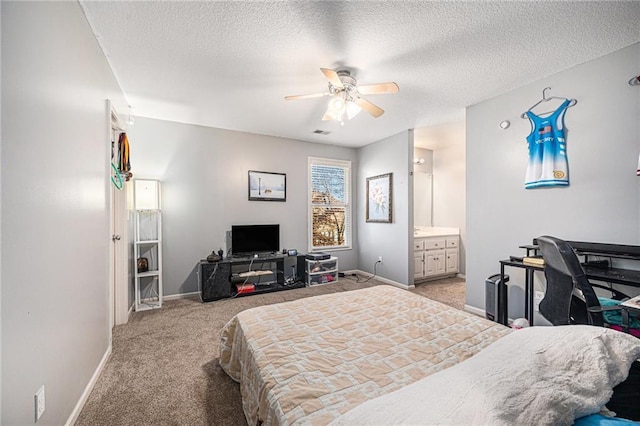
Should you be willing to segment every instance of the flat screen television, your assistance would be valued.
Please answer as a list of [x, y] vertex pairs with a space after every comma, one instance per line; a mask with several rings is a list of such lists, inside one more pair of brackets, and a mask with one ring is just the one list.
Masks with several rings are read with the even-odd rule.
[[279, 232], [279, 224], [273, 224], [271, 225], [232, 225], [231, 232], [231, 248], [233, 256], [260, 253], [274, 253], [280, 251]]

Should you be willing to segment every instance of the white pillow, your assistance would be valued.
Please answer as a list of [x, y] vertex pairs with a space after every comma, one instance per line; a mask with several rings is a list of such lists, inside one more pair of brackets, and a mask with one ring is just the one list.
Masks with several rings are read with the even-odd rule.
[[376, 398], [356, 407], [337, 419], [334, 424], [344, 425], [435, 424], [537, 424], [571, 424], [575, 418], [599, 412], [611, 397], [613, 387], [626, 379], [631, 363], [640, 357], [640, 340], [630, 335], [601, 327], [573, 325], [552, 327], [533, 327], [515, 331], [495, 342], [468, 360], [386, 395]]

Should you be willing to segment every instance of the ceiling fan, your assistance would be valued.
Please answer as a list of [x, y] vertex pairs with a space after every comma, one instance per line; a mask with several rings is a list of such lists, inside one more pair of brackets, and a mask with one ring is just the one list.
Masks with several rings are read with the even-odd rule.
[[321, 70], [329, 82], [328, 85], [329, 91], [314, 94], [286, 96], [284, 100], [296, 100], [332, 96], [332, 98], [322, 120], [335, 120], [343, 122], [345, 115], [347, 119], [353, 118], [363, 109], [370, 113], [373, 117], [380, 117], [385, 111], [381, 108], [360, 96], [364, 95], [397, 93], [399, 89], [398, 85], [394, 82], [362, 85], [358, 86], [357, 81], [348, 70], [341, 70], [335, 71], [331, 69], [321, 68]]

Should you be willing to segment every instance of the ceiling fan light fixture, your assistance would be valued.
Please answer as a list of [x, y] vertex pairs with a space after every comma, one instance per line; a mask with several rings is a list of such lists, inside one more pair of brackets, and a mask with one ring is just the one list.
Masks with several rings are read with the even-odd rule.
[[341, 114], [344, 112], [345, 106], [345, 101], [339, 96], [334, 96], [330, 101], [328, 106], [329, 110], [335, 114]]
[[342, 123], [346, 120], [350, 120], [360, 113], [362, 109], [361, 107], [348, 99], [345, 99], [341, 94], [335, 96], [329, 101], [327, 109], [324, 116], [326, 119], [338, 121]]
[[322, 118], [323, 121], [333, 120], [338, 121], [343, 125], [345, 120], [353, 119], [363, 109], [376, 118], [380, 117], [384, 112], [384, 110], [366, 99], [362, 98], [361, 95], [375, 94], [396, 93], [400, 90], [398, 86], [395, 82], [369, 84], [358, 87], [357, 81], [348, 70], [340, 70], [336, 71], [326, 68], [321, 68], [322, 72], [328, 80], [328, 92], [317, 93], [305, 95], [299, 95], [285, 96], [285, 100], [306, 99], [329, 96], [330, 98], [326, 111]]
[[341, 96], [337, 95], [331, 98], [328, 104], [327, 109], [324, 115], [323, 120], [333, 120], [342, 122], [345, 109], [345, 101]]

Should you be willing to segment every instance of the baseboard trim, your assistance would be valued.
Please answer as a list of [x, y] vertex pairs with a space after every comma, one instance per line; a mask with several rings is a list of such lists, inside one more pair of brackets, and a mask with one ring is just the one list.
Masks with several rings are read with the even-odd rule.
[[197, 291], [195, 292], [183, 293], [175, 294], [167, 296], [163, 296], [163, 300], [171, 300], [182, 299], [186, 298], [199, 297], [201, 292]]
[[464, 274], [459, 273], [455, 276], [462, 279], [465, 279], [466, 281], [466, 275]]
[[[399, 288], [407, 290], [415, 288], [415, 286], [413, 285], [408, 285], [397, 282], [380, 276], [375, 276], [375, 279], [384, 283], [392, 285]], [[344, 271], [345, 274], [350, 274], [355, 273], [367, 276], [367, 278], [373, 274], [364, 271], [358, 270], [350, 270], [348, 271]]]
[[485, 310], [472, 306], [465, 304], [464, 307], [464, 311], [483, 317], [486, 317], [486, 313]]
[[92, 391], [110, 356], [112, 352], [112, 348], [111, 343], [107, 349], [100, 362], [93, 374], [90, 380], [73, 410], [70, 416], [64, 426], [69, 426], [74, 425], [78, 418], [89, 396]]
[[[486, 318], [486, 314], [485, 310], [465, 304], [464, 309], [467, 312], [475, 314], [484, 318]], [[508, 322], [509, 326], [513, 321], [513, 318], [508, 318]]]

